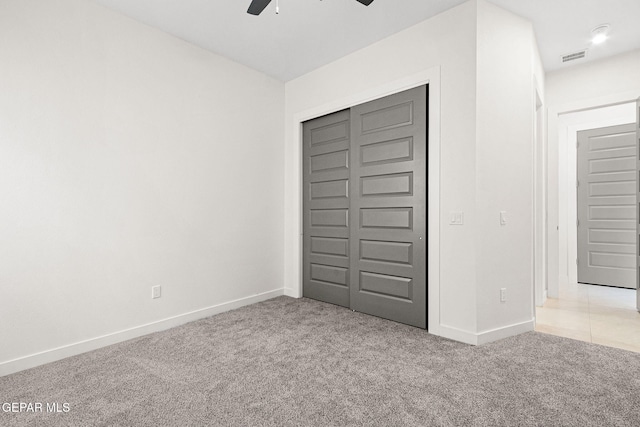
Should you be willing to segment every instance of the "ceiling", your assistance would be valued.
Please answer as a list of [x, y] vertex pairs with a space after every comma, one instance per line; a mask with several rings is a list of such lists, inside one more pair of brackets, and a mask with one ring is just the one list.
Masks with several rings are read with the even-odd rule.
[[[251, 0], [92, 0], [98, 3], [199, 46], [261, 71], [283, 81], [288, 81], [464, 2], [465, 0], [376, 0], [367, 8], [354, 0], [279, 0], [280, 14], [275, 14], [275, 0], [258, 17], [245, 13]], [[533, 24], [545, 69], [550, 71], [640, 48], [640, 0], [489, 0], [495, 4], [530, 20]], [[604, 23], [611, 24], [610, 38], [604, 45], [590, 46], [590, 33], [593, 28]], [[589, 47], [587, 58], [562, 65], [560, 56]]]

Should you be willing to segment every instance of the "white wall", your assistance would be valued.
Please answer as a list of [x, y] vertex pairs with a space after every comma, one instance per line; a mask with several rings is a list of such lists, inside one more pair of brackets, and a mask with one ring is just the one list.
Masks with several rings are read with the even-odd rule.
[[560, 124], [561, 116], [568, 113], [620, 104], [633, 101], [640, 96], [640, 50], [631, 52], [549, 73], [546, 79], [546, 97], [548, 109], [547, 120], [548, 156], [548, 173], [549, 251], [549, 297], [559, 297], [559, 280], [569, 280], [567, 263], [569, 227], [567, 220], [569, 213], [565, 195], [568, 182], [569, 176], [559, 168], [565, 168], [566, 150], [565, 138], [558, 136], [567, 125]]
[[[283, 162], [284, 84], [259, 73], [83, 0], [5, 0], [0, 3], [0, 314], [0, 374], [152, 330], [155, 322], [172, 319], [159, 325], [164, 327], [218, 310], [283, 293]], [[162, 285], [162, 299], [150, 299], [152, 285]]]
[[[429, 329], [440, 335], [472, 343], [480, 343], [533, 328], [532, 248], [533, 244], [532, 202], [533, 190], [532, 174], [534, 93], [534, 73], [541, 69], [530, 24], [481, 0], [473, 0], [285, 84], [286, 97], [285, 228], [285, 292], [299, 297], [301, 288], [300, 263], [301, 255], [300, 118], [311, 118], [310, 112], [330, 113], [330, 106], [348, 107], [348, 100], [359, 99], [363, 101], [372, 94], [411, 80], [414, 75], [440, 69], [439, 141], [429, 141], [440, 146], [440, 212], [428, 212], [440, 216], [439, 283], [428, 283], [439, 288], [439, 300], [429, 302], [429, 311], [437, 310], [436, 325], [430, 321]], [[464, 211], [464, 226], [449, 226], [448, 221], [450, 211]], [[499, 226], [499, 210], [509, 211], [510, 223], [505, 229]], [[499, 287], [507, 287], [510, 293], [508, 303], [500, 304]], [[540, 74], [537, 84], [544, 85], [544, 77]]]
[[[535, 45], [532, 27], [529, 22], [487, 2], [478, 2], [477, 102], [476, 176], [477, 225], [476, 250], [478, 314], [478, 333], [514, 325], [530, 327], [533, 316], [532, 262], [533, 252], [533, 173], [535, 94], [534, 81]], [[500, 225], [500, 211], [506, 211], [507, 225]], [[500, 302], [500, 288], [506, 288], [507, 302]]]
[[637, 90], [640, 88], [640, 49], [630, 52], [597, 61], [590, 62], [548, 73], [546, 84], [547, 103], [551, 107], [560, 106], [581, 101], [587, 101], [616, 94]]

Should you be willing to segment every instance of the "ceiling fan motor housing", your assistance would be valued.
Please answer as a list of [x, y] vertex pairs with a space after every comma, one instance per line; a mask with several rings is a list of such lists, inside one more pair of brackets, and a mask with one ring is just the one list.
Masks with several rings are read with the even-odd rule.
[[[258, 15], [262, 13], [262, 12], [271, 1], [272, 0], [252, 0], [247, 12], [252, 15]], [[374, 0], [356, 0], [360, 3], [368, 7]], [[275, 12], [278, 13], [278, 10]]]

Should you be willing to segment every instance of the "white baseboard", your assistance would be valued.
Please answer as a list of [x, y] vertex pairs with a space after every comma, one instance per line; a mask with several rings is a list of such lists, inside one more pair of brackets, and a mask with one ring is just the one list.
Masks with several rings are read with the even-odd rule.
[[535, 318], [527, 321], [483, 332], [477, 334], [477, 344], [480, 345], [505, 338], [534, 330], [535, 324]]
[[284, 295], [289, 297], [296, 298], [301, 298], [302, 296], [297, 289], [288, 288], [284, 288]]
[[0, 377], [20, 371], [90, 351], [145, 335], [167, 329], [224, 312], [270, 299], [285, 294], [282, 288], [234, 300], [153, 322], [94, 338], [48, 350], [19, 358], [0, 363]]
[[473, 345], [477, 345], [477, 337], [475, 333], [467, 331], [441, 324], [438, 327], [437, 335], [446, 338], [456, 341], [464, 343]]
[[449, 339], [468, 344], [475, 345], [480, 345], [505, 338], [534, 330], [535, 320], [531, 318], [531, 320], [491, 330], [478, 333], [471, 332], [444, 325], [439, 325], [438, 330], [438, 335]]

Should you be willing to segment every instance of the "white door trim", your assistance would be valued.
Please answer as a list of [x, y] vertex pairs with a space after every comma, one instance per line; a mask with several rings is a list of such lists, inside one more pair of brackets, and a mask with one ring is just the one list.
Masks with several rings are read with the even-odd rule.
[[532, 156], [532, 168], [533, 172], [532, 189], [533, 222], [532, 235], [532, 240], [534, 244], [532, 262], [532, 271], [533, 295], [534, 306], [542, 306], [546, 300], [547, 296], [547, 220], [546, 216], [547, 208], [546, 202], [547, 196], [547, 161], [546, 154], [547, 150], [545, 134], [544, 112], [545, 106], [534, 76], [534, 118]]
[[292, 133], [297, 169], [297, 178], [294, 184], [296, 199], [297, 213], [294, 217], [294, 224], [287, 224], [299, 233], [291, 252], [296, 256], [290, 266], [296, 271], [290, 271], [292, 277], [296, 277], [296, 287], [285, 289], [285, 294], [297, 298], [302, 297], [302, 217], [303, 213], [302, 196], [302, 123], [307, 120], [318, 117], [422, 85], [429, 84], [428, 143], [428, 232], [427, 289], [428, 331], [435, 335], [440, 335], [440, 186], [440, 67], [436, 66], [410, 76], [372, 88], [360, 93], [339, 99], [301, 111], [293, 113], [292, 126], [286, 131]]

